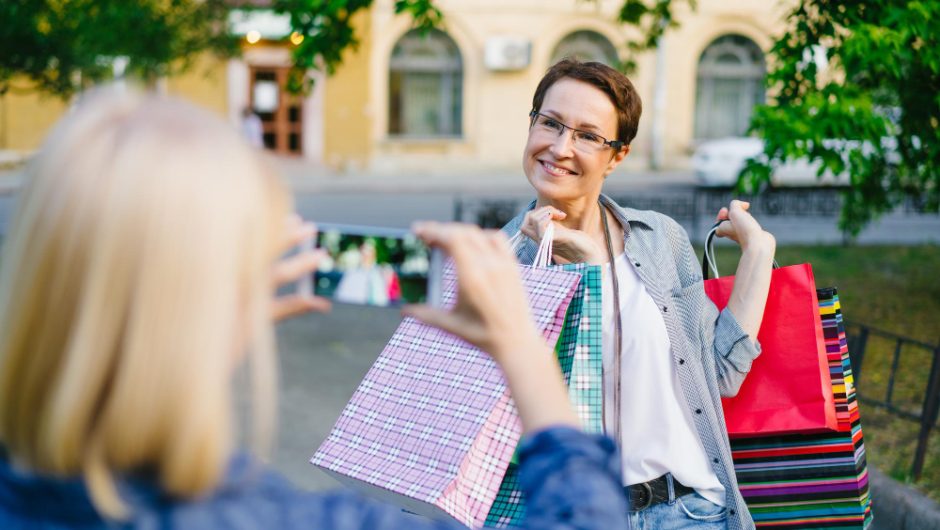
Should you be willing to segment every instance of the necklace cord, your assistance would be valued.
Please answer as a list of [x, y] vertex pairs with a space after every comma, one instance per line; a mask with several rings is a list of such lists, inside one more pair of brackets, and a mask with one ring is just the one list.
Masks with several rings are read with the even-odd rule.
[[[608, 256], [610, 263], [615, 319], [614, 364], [613, 368], [614, 374], [614, 395], [613, 404], [616, 441], [619, 445], [621, 441], [621, 419], [620, 415], [622, 394], [621, 381], [621, 351], [623, 338], [619, 285], [616, 269], [616, 260], [614, 255], [606, 207], [599, 202]], [[603, 424], [605, 433], [610, 434], [610, 429], [606, 422], [606, 411], [603, 411]], [[604, 392], [604, 378], [602, 374], [602, 392]]]

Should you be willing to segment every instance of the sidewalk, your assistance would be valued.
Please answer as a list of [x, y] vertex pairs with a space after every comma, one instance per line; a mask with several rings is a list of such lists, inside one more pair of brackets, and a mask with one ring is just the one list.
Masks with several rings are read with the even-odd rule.
[[[325, 166], [302, 160], [282, 157], [273, 157], [275, 164], [290, 187], [296, 194], [327, 193], [444, 193], [531, 195], [531, 189], [521, 168], [498, 168], [482, 172], [456, 171], [452, 173], [422, 173], [380, 174], [366, 172], [350, 173], [338, 172]], [[608, 189], [629, 190], [694, 185], [693, 175], [687, 171], [668, 171], [660, 172], [620, 169], [609, 177]], [[10, 167], [0, 167], [0, 195], [9, 195], [17, 192], [25, 177], [25, 165]]]
[[[375, 193], [442, 193], [519, 194], [532, 195], [531, 187], [526, 180], [520, 163], [518, 168], [504, 167], [473, 171], [461, 168], [454, 168], [447, 172], [404, 172], [393, 174], [366, 171], [349, 173], [336, 171], [325, 166], [296, 158], [276, 157], [275, 161], [283, 176], [295, 193], [345, 193], [352, 192]], [[608, 189], [621, 190], [632, 190], [654, 188], [695, 186], [695, 180], [691, 171], [657, 171], [629, 169], [621, 167], [609, 177]]]

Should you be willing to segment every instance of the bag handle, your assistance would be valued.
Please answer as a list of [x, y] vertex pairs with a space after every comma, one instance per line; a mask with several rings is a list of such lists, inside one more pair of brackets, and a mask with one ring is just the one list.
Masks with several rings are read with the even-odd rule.
[[[709, 279], [709, 268], [716, 279], [720, 276], [717, 267], [714, 250], [714, 240], [719, 226], [724, 220], [715, 223], [710, 229], [706, 237], [702, 261], [702, 275], [704, 280]], [[778, 269], [779, 265], [775, 258], [773, 261], [773, 268]]]
[[555, 230], [555, 224], [549, 220], [548, 224], [542, 235], [538, 251], [533, 262], [533, 267], [545, 268], [552, 264], [554, 232]]
[[[535, 257], [531, 266], [538, 268], [544, 268], [552, 265], [554, 231], [555, 231], [554, 223], [549, 220], [548, 224], [544, 232]], [[512, 250], [515, 251], [522, 245], [526, 237], [520, 230], [513, 237], [509, 239], [509, 243]]]

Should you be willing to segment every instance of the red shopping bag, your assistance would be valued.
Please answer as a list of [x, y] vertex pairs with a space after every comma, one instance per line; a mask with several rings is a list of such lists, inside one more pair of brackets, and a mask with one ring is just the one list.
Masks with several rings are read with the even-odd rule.
[[[772, 272], [769, 294], [758, 338], [763, 352], [754, 362], [737, 395], [723, 400], [723, 408], [729, 437], [737, 437], [838, 431], [839, 427], [813, 271], [809, 263], [776, 268]], [[706, 295], [722, 310], [727, 304], [734, 284], [734, 276], [704, 280]], [[710, 248], [711, 234], [705, 248]], [[703, 265], [706, 278], [708, 269]]]

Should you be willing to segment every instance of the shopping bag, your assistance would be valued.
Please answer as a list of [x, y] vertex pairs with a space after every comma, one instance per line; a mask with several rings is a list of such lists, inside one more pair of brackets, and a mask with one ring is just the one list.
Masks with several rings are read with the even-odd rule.
[[[587, 264], [550, 265], [552, 269], [579, 273], [581, 278], [568, 309], [561, 334], [555, 349], [569, 393], [569, 398], [586, 432], [603, 433], [603, 401], [602, 329], [601, 325], [602, 311], [601, 299], [602, 285], [601, 267]], [[525, 501], [518, 479], [518, 463], [514, 459], [507, 471], [486, 521], [486, 525], [499, 528], [520, 525], [525, 513]]]
[[[758, 337], [762, 352], [754, 361], [748, 374], [735, 397], [721, 400], [729, 437], [833, 431], [839, 429], [828, 360], [813, 272], [809, 263], [776, 268], [772, 272], [770, 288]], [[714, 228], [707, 239], [703, 269], [705, 294], [722, 310], [727, 304], [734, 285], [734, 277], [717, 277], [711, 246], [714, 235]], [[709, 268], [713, 269], [716, 279], [707, 279]]]
[[731, 444], [735, 470], [740, 490], [758, 528], [867, 528], [872, 519], [866, 455], [838, 295], [835, 289], [820, 289], [818, 295], [832, 371], [832, 382], [840, 423], [848, 428], [843, 432], [832, 432], [732, 439]]
[[[342, 482], [421, 515], [454, 519], [467, 526], [483, 526], [521, 435], [521, 427], [501, 370], [486, 353], [450, 334], [406, 317], [347, 404], [327, 438], [310, 461]], [[519, 266], [523, 283], [529, 296], [530, 309], [537, 326], [551, 344], [557, 343], [568, 307], [581, 278], [576, 272]], [[456, 276], [451, 265], [445, 267], [442, 284], [443, 304], [450, 307], [456, 299]]]

